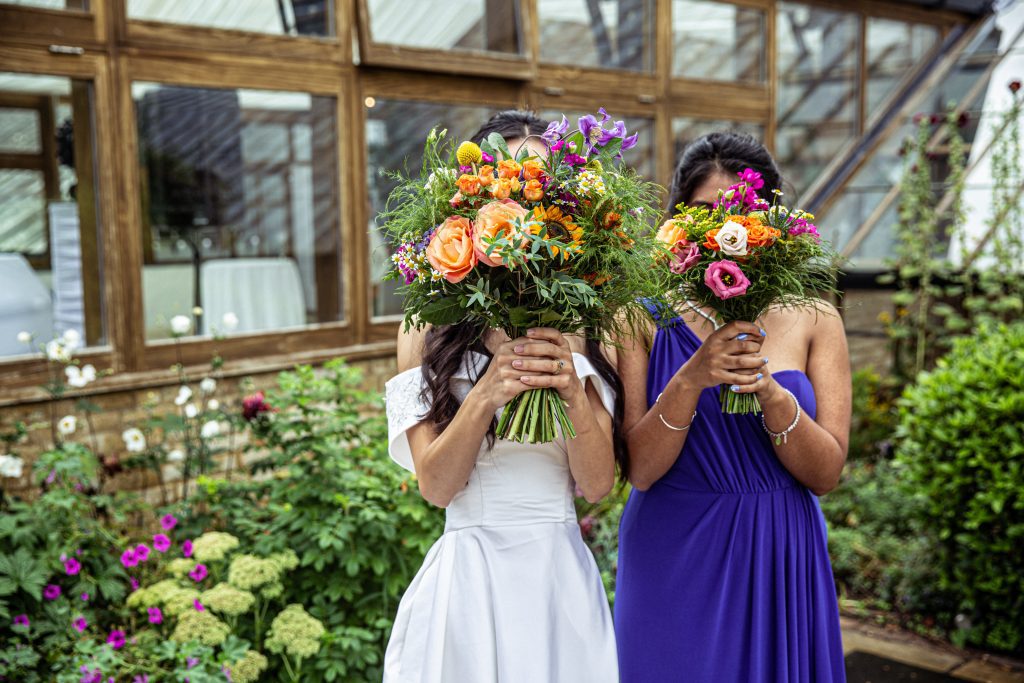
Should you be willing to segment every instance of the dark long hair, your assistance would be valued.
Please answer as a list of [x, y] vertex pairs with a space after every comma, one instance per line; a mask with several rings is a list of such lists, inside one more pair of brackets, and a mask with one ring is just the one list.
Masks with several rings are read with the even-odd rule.
[[[488, 357], [488, 364], [491, 356], [484, 343], [485, 328], [480, 323], [462, 322], [454, 325], [431, 327], [425, 337], [421, 370], [424, 381], [423, 397], [430, 407], [424, 418], [437, 425], [438, 430], [443, 430], [451, 423], [461, 404], [451, 386], [450, 380], [463, 363], [468, 363], [468, 351], [475, 351]], [[586, 344], [587, 355], [598, 374], [613, 390], [616, 398], [613, 414], [613, 442], [615, 457], [622, 473], [628, 472], [628, 456], [621, 430], [624, 414], [622, 383], [615, 369], [607, 359], [600, 344], [588, 336]], [[547, 125], [533, 112], [521, 110], [505, 110], [493, 115], [470, 139], [478, 144], [495, 131], [507, 140], [543, 134]], [[492, 420], [487, 433], [488, 445], [494, 447], [496, 420]], [[476, 376], [470, 376], [475, 383], [486, 370], [486, 364]]]
[[675, 214], [677, 204], [692, 202], [694, 192], [708, 177], [717, 172], [732, 175], [738, 174], [748, 167], [761, 174], [765, 184], [758, 194], [767, 201], [773, 201], [772, 191], [783, 187], [781, 174], [772, 156], [760, 141], [748, 134], [722, 131], [709, 133], [696, 139], [685, 148], [678, 161], [672, 180], [669, 196], [668, 214]]

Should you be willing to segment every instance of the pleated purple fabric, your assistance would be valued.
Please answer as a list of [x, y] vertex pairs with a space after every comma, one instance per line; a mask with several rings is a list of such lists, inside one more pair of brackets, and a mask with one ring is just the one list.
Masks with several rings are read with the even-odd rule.
[[[680, 682], [693, 683], [798, 683], [846, 681], [835, 590], [827, 549], [826, 525], [816, 497], [789, 474], [776, 457], [757, 415], [722, 415], [716, 387], [700, 395], [697, 415], [680, 456], [670, 470], [646, 492], [632, 491], [621, 520], [615, 611], [615, 625], [622, 683]], [[699, 346], [700, 340], [679, 318], [660, 322], [650, 356], [647, 391], [650, 406], [672, 376]], [[795, 394], [807, 416], [815, 417], [814, 389], [805, 374], [793, 369], [774, 373], [775, 380]]]

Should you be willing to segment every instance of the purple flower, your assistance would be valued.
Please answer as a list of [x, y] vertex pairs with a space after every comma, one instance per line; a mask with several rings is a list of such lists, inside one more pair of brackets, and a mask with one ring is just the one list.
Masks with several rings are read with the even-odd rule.
[[164, 534], [155, 534], [153, 537], [153, 546], [156, 551], [163, 553], [169, 549], [171, 544], [170, 539]]
[[140, 585], [136, 578], [134, 577], [130, 577], [130, 583], [131, 589], [133, 592], [138, 590]]
[[150, 553], [150, 549], [147, 545], [143, 544], [138, 544], [135, 549], [135, 556], [139, 562], [144, 562], [148, 560]]
[[586, 158], [576, 154], [569, 154], [565, 157], [564, 161], [567, 165], [574, 166], [584, 166], [587, 162]]
[[84, 632], [88, 626], [88, 622], [82, 615], [73, 620], [73, 626], [76, 630], [80, 632]]
[[194, 607], [196, 611], [201, 611], [199, 612], [205, 611], [205, 607], [202, 604], [198, 599], [194, 599]]
[[187, 657], [186, 662], [188, 670], [189, 669], [193, 668], [198, 665], [200, 659], [193, 657]]
[[51, 484], [55, 481], [56, 477], [56, 470], [52, 469], [46, 477], [45, 482], [47, 485]]
[[15, 616], [13, 620], [13, 625], [18, 626], [30, 627], [30, 621], [27, 614], [20, 614]]
[[48, 584], [44, 589], [43, 594], [44, 598], [48, 600], [56, 600], [61, 594], [61, 589], [59, 585], [53, 584]]
[[103, 683], [103, 677], [102, 673], [99, 669], [95, 669], [89, 672], [87, 665], [82, 665], [79, 670], [84, 674], [80, 679], [80, 683]]
[[565, 145], [565, 140], [560, 140], [551, 145], [550, 150], [553, 152], [557, 152], [561, 150]]
[[[568, 131], [569, 124], [567, 119], [563, 113], [561, 121], [553, 121], [549, 123], [546, 130], [541, 136], [544, 140], [553, 145], [560, 141], [561, 137]], [[552, 151], [556, 151], [552, 146]]]
[[636, 146], [638, 142], [639, 133], [637, 133], [630, 136], [624, 138], [621, 146], [621, 150], [624, 151], [632, 148]]
[[490, 164], [494, 162], [495, 158], [491, 155], [486, 152], [481, 152], [481, 159], [482, 163], [486, 164]]
[[90, 597], [88, 593], [89, 592], [83, 592], [80, 597], [81, 600], [87, 602], [89, 601]]
[[193, 579], [196, 582], [200, 582], [205, 579], [208, 573], [207, 568], [204, 564], [198, 563], [189, 573], [189, 577]]
[[106, 641], [109, 644], [116, 650], [120, 649], [125, 645], [126, 639], [124, 631], [115, 629], [111, 631]]
[[761, 174], [750, 168], [746, 168], [738, 174], [741, 182], [747, 185], [754, 190], [758, 190], [764, 188], [764, 182]]
[[162, 528], [166, 531], [170, 531], [177, 525], [178, 521], [174, 515], [170, 514], [166, 514], [160, 518], [160, 524]]
[[158, 624], [162, 623], [163, 619], [162, 612], [159, 607], [149, 607], [148, 610], [148, 618], [149, 622], [154, 624]]
[[473, 167], [466, 165], [459, 165], [459, 172], [462, 174], [469, 174], [473, 173]]
[[130, 548], [124, 551], [121, 555], [120, 560], [122, 564], [125, 568], [129, 568], [134, 567], [138, 564], [139, 560], [134, 549]]
[[141, 674], [133, 677], [133, 683], [149, 683], [149, 679], [148, 674]]
[[182, 544], [182, 552], [184, 557], [188, 558], [192, 556], [193, 550], [193, 544], [191, 540], [185, 540]]
[[78, 560], [74, 558], [68, 558], [64, 560], [64, 567], [67, 575], [76, 575], [80, 572], [81, 566]]

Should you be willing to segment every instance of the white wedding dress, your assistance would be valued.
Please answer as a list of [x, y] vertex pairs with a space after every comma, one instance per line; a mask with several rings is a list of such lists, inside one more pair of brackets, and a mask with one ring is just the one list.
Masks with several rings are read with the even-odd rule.
[[[385, 657], [384, 683], [616, 683], [618, 674], [613, 624], [596, 562], [581, 538], [574, 507], [574, 483], [570, 475], [564, 439], [545, 444], [526, 444], [497, 440], [491, 450], [484, 441], [468, 484], [447, 506], [445, 532], [430, 550], [401, 601]], [[406, 432], [421, 419], [428, 407], [419, 397], [423, 385], [420, 366], [389, 379], [386, 388], [390, 456], [404, 468], [414, 470]], [[462, 401], [487, 362], [484, 355], [471, 351], [451, 382]], [[574, 364], [581, 381], [592, 381], [609, 413], [613, 410], [613, 394], [584, 355], [574, 354]]]

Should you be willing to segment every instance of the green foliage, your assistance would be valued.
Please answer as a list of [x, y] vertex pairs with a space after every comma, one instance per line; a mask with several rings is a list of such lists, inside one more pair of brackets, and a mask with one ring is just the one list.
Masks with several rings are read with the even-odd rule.
[[950, 353], [931, 371], [921, 375], [916, 385], [907, 388], [899, 405], [898, 463], [906, 470], [906, 495], [920, 497], [923, 504], [917, 515], [923, 532], [937, 549], [936, 566], [940, 590], [953, 594], [957, 608], [972, 626], [966, 632], [966, 641], [1003, 650], [1024, 652], [1024, 555], [1020, 552], [1024, 531], [1024, 324], [983, 326], [974, 337], [957, 339]]
[[892, 445], [891, 440], [896, 426], [897, 416], [895, 401], [898, 391], [897, 387], [890, 377], [882, 377], [870, 369], [862, 369], [854, 372], [852, 378], [852, 410], [848, 454], [849, 460], [860, 460], [864, 459], [875, 461], [888, 455]]
[[357, 390], [361, 380], [358, 371], [334, 360], [319, 370], [304, 366], [280, 375], [270, 402], [278, 412], [268, 413], [257, 428], [259, 439], [253, 450], [263, 456], [253, 464], [254, 474], [263, 475], [253, 481], [229, 483], [207, 480], [189, 505], [194, 514], [191, 524], [217, 523], [265, 555], [290, 548], [297, 554], [298, 566], [289, 572], [280, 601], [299, 602], [327, 628], [320, 652], [302, 666], [302, 681], [367, 681], [380, 679], [383, 653], [398, 600], [422, 562], [423, 556], [442, 531], [444, 516], [421, 498], [412, 479], [389, 460], [386, 450], [387, 431], [378, 396]]

